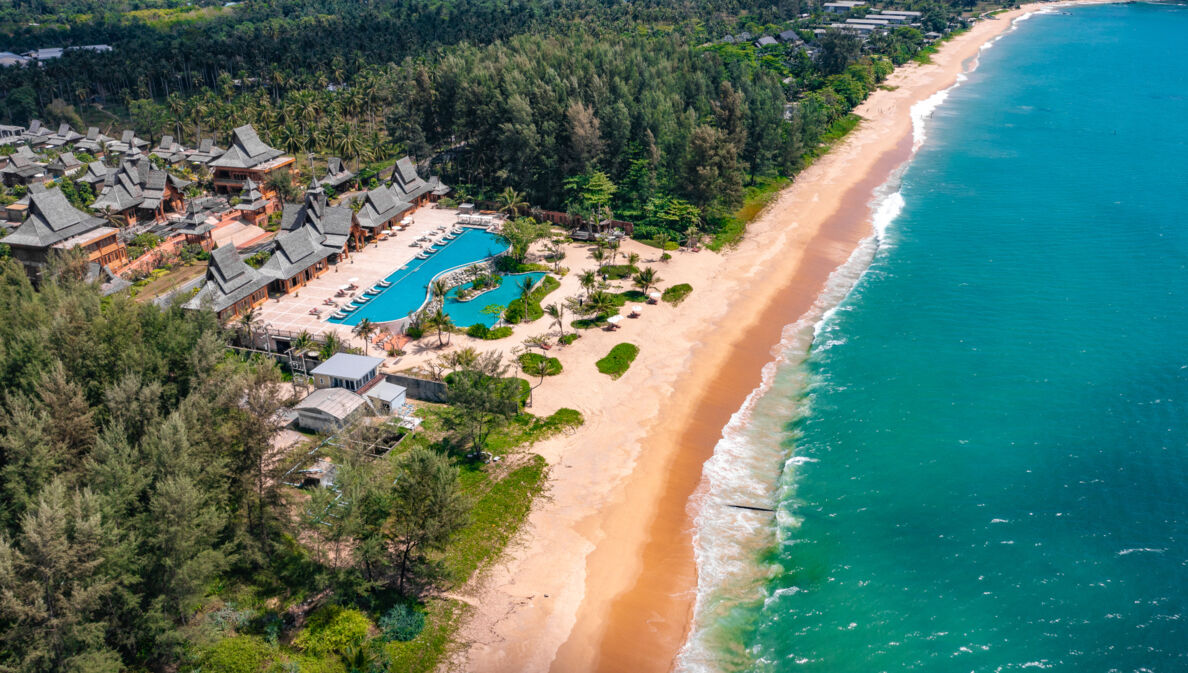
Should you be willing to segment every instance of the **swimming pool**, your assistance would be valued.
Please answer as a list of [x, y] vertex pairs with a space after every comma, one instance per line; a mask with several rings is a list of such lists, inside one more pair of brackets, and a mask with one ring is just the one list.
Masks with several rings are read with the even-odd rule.
[[433, 279], [444, 272], [491, 258], [507, 250], [509, 246], [505, 238], [482, 229], [464, 228], [457, 238], [447, 243], [426, 259], [414, 259], [384, 279], [392, 285], [340, 320], [330, 317], [329, 321], [336, 324], [355, 325], [365, 318], [373, 322], [387, 322], [404, 318], [424, 305], [429, 295], [429, 287]]
[[[520, 283], [529, 279], [534, 286], [547, 274], [543, 272], [529, 272], [505, 275], [501, 285], [468, 301], [462, 302], [456, 299], [458, 290], [470, 287], [473, 283], [469, 282], [448, 291], [446, 297], [444, 311], [456, 325], [463, 328], [480, 323], [488, 327], [494, 326], [506, 305], [519, 298], [521, 292]], [[484, 312], [485, 307], [496, 305], [500, 308], [499, 312]]]

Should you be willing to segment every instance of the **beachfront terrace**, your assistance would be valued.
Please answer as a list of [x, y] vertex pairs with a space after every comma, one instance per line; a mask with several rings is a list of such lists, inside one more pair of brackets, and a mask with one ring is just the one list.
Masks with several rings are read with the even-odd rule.
[[[314, 335], [333, 331], [346, 340], [352, 340], [352, 326], [332, 323], [327, 320], [337, 309], [324, 303], [328, 299], [341, 306], [350, 299], [334, 296], [342, 286], [352, 282], [358, 287], [357, 293], [368, 289], [400, 267], [412, 261], [423, 249], [409, 245], [418, 238], [427, 235], [436, 235], [436, 228], [453, 226], [458, 220], [458, 210], [452, 209], [420, 208], [411, 216], [412, 222], [406, 230], [389, 232], [387, 239], [370, 243], [294, 293], [273, 298], [258, 309], [260, 324], [271, 329], [297, 333], [307, 331]], [[310, 314], [315, 308], [321, 315]]]

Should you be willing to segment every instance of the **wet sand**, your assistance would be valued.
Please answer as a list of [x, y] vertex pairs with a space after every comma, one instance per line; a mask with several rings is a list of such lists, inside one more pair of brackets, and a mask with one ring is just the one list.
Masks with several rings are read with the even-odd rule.
[[566, 373], [538, 391], [538, 414], [563, 405], [580, 409], [588, 422], [575, 436], [555, 439], [534, 447], [552, 466], [550, 493], [532, 512], [526, 537], [473, 593], [476, 609], [460, 633], [469, 646], [453, 663], [457, 669], [471, 671], [555, 671], [658, 672], [670, 670], [689, 629], [697, 586], [688, 505], [725, 424], [757, 385], [784, 328], [810, 309], [830, 275], [871, 232], [869, 208], [873, 193], [913, 152], [910, 107], [954, 83], [981, 46], [1005, 30], [1026, 8], [983, 22], [943, 46], [930, 65], [902, 67], [886, 81], [893, 89], [876, 91], [855, 111], [865, 120], [845, 140], [801, 174], [749, 227], [743, 243], [725, 254], [677, 255], [670, 265], [656, 266], [666, 281], [688, 278], [695, 291], [681, 307], [649, 307], [643, 319], [615, 333], [588, 334], [575, 344], [574, 359], [602, 352], [622, 340], [640, 344], [642, 354], [619, 382], [598, 374], [589, 361], [566, 363]]

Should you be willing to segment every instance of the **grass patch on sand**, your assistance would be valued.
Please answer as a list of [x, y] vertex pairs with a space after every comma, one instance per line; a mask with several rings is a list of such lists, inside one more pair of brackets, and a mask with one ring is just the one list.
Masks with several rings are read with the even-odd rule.
[[504, 313], [503, 317], [506, 322], [514, 324], [522, 322], [531, 322], [543, 317], [544, 313], [541, 303], [545, 296], [560, 287], [560, 282], [551, 276], [545, 276], [529, 294], [526, 308], [524, 299], [518, 298], [510, 303]]
[[633, 344], [627, 343], [622, 343], [613, 347], [607, 356], [597, 361], [596, 366], [600, 372], [609, 375], [613, 379], [617, 379], [625, 373], [639, 353], [639, 348]]
[[691, 293], [693, 288], [688, 284], [679, 284], [668, 288], [662, 292], [662, 298], [663, 300], [674, 305], [678, 305]]
[[715, 251], [735, 245], [742, 239], [748, 225], [790, 181], [787, 177], [774, 177], [758, 178], [754, 184], [746, 188], [743, 205], [734, 213], [722, 219], [718, 225], [718, 229], [706, 245], [708, 249]]

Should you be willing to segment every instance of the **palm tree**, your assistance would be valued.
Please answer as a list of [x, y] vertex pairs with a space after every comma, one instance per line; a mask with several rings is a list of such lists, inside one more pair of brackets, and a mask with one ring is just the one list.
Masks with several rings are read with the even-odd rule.
[[522, 301], [525, 318], [527, 318], [529, 302], [534, 284], [530, 278], [526, 278], [518, 281], [517, 286], [520, 291], [520, 296], [519, 300]]
[[378, 330], [378, 326], [368, 319], [364, 318], [357, 324], [353, 330], [353, 334], [361, 338], [364, 344], [364, 354], [368, 354], [370, 337]]
[[259, 321], [259, 316], [256, 310], [253, 308], [250, 309], [239, 318], [239, 323], [243, 330], [247, 339], [248, 347], [254, 347], [254, 333]]
[[562, 338], [565, 336], [564, 329], [564, 323], [565, 309], [563, 305], [557, 303], [553, 303], [544, 307], [544, 312], [552, 320], [552, 324], [556, 325]]
[[450, 317], [439, 306], [434, 313], [430, 315], [426, 321], [426, 327], [436, 329], [439, 342], [439, 346], [444, 346], [449, 341], [443, 337], [446, 334], [450, 334], [455, 327]]
[[526, 406], [532, 406], [534, 390], [542, 384], [544, 379], [549, 373], [550, 366], [548, 358], [544, 357], [540, 357], [530, 365], [524, 368], [526, 373], [540, 377], [538, 383], [530, 388], [530, 395]]
[[446, 280], [442, 278], [438, 278], [432, 282], [430, 289], [432, 295], [435, 300], [440, 300], [444, 298], [450, 289], [450, 286]]
[[662, 257], [663, 259], [663, 254], [667, 252], [667, 246], [670, 241], [670, 236], [666, 233], [661, 233], [656, 236], [655, 241], [657, 245], [662, 252]]
[[598, 269], [601, 270], [603, 263], [606, 259], [606, 251], [601, 247], [597, 247], [592, 251], [591, 255], [594, 260], [598, 265]]
[[116, 228], [122, 228], [126, 222], [121, 212], [115, 209], [111, 206], [104, 206], [99, 212], [100, 215], [105, 221], [109, 225]]
[[636, 267], [641, 258], [639, 254], [635, 252], [630, 252], [632, 253], [628, 253], [627, 258], [628, 266]]
[[634, 275], [633, 281], [636, 286], [640, 288], [642, 292], [647, 293], [650, 288], [659, 284], [662, 280], [656, 273], [655, 269], [651, 267], [646, 267]]
[[597, 277], [594, 271], [590, 270], [586, 270], [581, 273], [579, 280], [580, 285], [586, 292], [587, 299], [589, 297], [593, 289], [597, 284]]
[[694, 226], [690, 226], [686, 233], [687, 238], [686, 241], [686, 246], [690, 248], [690, 249], [698, 247], [702, 238], [702, 234], [698, 228]]
[[608, 242], [607, 246], [611, 253], [611, 265], [615, 264], [617, 260], [617, 257], [621, 243], [616, 239], [615, 239]]
[[330, 331], [325, 334], [325, 339], [322, 347], [319, 352], [319, 357], [322, 361], [328, 359], [341, 350], [342, 343], [336, 332]]
[[506, 187], [498, 196], [498, 200], [501, 212], [513, 217], [518, 216], [521, 210], [526, 210], [529, 205], [524, 198], [524, 194], [517, 191], [511, 187]]
[[598, 291], [591, 296], [588, 301], [587, 306], [594, 316], [603, 315], [608, 315], [617, 308], [616, 302], [614, 298], [610, 293], [603, 291]]

